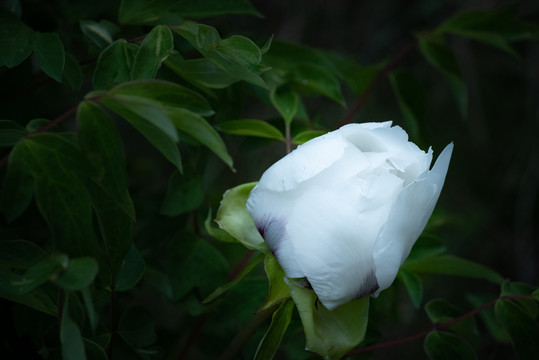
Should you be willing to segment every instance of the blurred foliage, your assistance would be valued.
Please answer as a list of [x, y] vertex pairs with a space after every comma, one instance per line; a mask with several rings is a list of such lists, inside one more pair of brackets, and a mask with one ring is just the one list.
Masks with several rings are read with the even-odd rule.
[[[306, 337], [275, 260], [269, 255], [264, 261], [240, 244], [267, 254], [264, 244], [248, 241], [249, 226], [226, 218], [226, 207], [215, 213], [226, 190], [234, 213], [240, 212], [252, 184], [237, 186], [255, 180], [288, 149], [348, 122], [393, 120], [407, 130], [415, 143], [438, 150], [452, 139], [456, 150], [438, 208], [398, 275], [397, 283], [377, 298], [357, 305], [361, 315], [370, 306], [364, 343], [349, 355], [359, 358], [484, 358], [535, 358], [539, 354], [537, 237], [539, 186], [538, 111], [539, 6], [533, 1], [519, 3], [446, 1], [380, 2], [165, 0], [67, 1], [3, 0], [0, 7], [0, 211], [0, 291], [3, 325], [1, 358], [86, 359], [212, 359], [224, 354], [236, 358], [308, 359], [314, 355], [304, 350]], [[422, 340], [360, 354], [361, 348], [426, 330]], [[215, 217], [232, 230], [229, 234], [212, 221]], [[307, 341], [315, 341], [317, 334], [307, 334]]]

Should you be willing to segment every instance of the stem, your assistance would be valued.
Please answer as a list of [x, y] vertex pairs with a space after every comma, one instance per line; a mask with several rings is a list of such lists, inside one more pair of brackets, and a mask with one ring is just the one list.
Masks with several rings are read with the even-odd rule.
[[338, 126], [340, 127], [351, 122], [354, 116], [359, 112], [370, 97], [375, 89], [387, 75], [390, 72], [417, 46], [417, 41], [413, 41], [401, 50], [398, 55], [383, 67], [373, 80], [368, 87], [358, 98], [352, 107], [345, 115]]
[[267, 309], [255, 313], [251, 320], [244, 328], [241, 332], [239, 332], [229, 345], [220, 356], [219, 360], [231, 360], [236, 358], [239, 352], [243, 346], [250, 338], [258, 328], [266, 322], [266, 321], [273, 313], [280, 304], [275, 304]]
[[291, 151], [291, 147], [292, 145], [290, 129], [290, 124], [289, 122], [285, 122], [285, 136], [286, 152], [288, 155]]
[[498, 300], [503, 299], [512, 300], [526, 298], [533, 298], [529, 295], [515, 295], [511, 296], [501, 296], [484, 304], [479, 307], [468, 312], [459, 317], [438, 325], [434, 324], [433, 328], [402, 338], [388, 341], [370, 346], [354, 349], [345, 354], [345, 357], [369, 352], [380, 349], [390, 347], [420, 339], [428, 335], [430, 332], [445, 329], [478, 313], [494, 305]]

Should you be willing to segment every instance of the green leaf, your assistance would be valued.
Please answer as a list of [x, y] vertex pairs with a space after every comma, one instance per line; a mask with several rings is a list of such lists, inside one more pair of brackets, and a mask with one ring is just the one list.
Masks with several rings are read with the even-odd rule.
[[472, 346], [461, 337], [451, 333], [443, 331], [433, 331], [426, 336], [424, 344], [424, 349], [429, 359], [436, 360], [451, 360], [455, 359], [472, 360], [477, 358], [475, 351]]
[[161, 65], [162, 61], [167, 57], [169, 52], [174, 48], [173, 36], [171, 30], [166, 26], [161, 25], [157, 26], [145, 37], [140, 46], [135, 57], [131, 75], [132, 80], [145, 79], [153, 79]]
[[17, 145], [10, 155], [7, 170], [0, 194], [0, 208], [7, 221], [11, 222], [19, 217], [27, 208], [31, 202], [34, 191], [34, 186], [33, 179], [24, 162], [24, 155], [20, 155], [19, 151], [15, 151]]
[[264, 268], [269, 281], [269, 287], [268, 294], [263, 304], [260, 308], [260, 310], [265, 310], [291, 297], [288, 284], [285, 281], [285, 275], [275, 256], [271, 254], [266, 254], [264, 261]]
[[90, 328], [95, 332], [96, 329], [98, 324], [98, 316], [95, 310], [90, 289], [90, 287], [86, 287], [82, 289], [81, 288], [81, 293], [83, 300], [86, 312], [86, 314], [89, 320], [90, 324]]
[[4, 268], [21, 269], [27, 269], [39, 262], [46, 259], [48, 256], [44, 250], [32, 242], [24, 240], [4, 240], [0, 242], [0, 267]]
[[[495, 340], [501, 343], [509, 343], [510, 339], [509, 335], [502, 326], [501, 327], [495, 316], [494, 308], [490, 307], [478, 313], [488, 330]], [[478, 308], [491, 301], [497, 298], [495, 295], [487, 294], [468, 294], [467, 299], [474, 307]]]
[[290, 124], [292, 121], [297, 111], [298, 107], [299, 98], [295, 91], [288, 85], [285, 85], [274, 88], [270, 93], [270, 99], [273, 105], [279, 112], [283, 118], [286, 124]]
[[135, 211], [133, 203], [127, 188], [127, 179], [126, 168], [120, 134], [105, 110], [95, 103], [89, 102], [82, 102], [79, 106], [77, 113], [79, 142], [84, 155], [93, 168], [91, 194], [110, 267], [113, 274], [117, 272], [132, 242], [132, 229], [135, 218]]
[[232, 120], [220, 123], [218, 127], [220, 131], [230, 134], [239, 135], [260, 137], [279, 140], [284, 140], [284, 136], [281, 131], [274, 126], [265, 121], [252, 119], [243, 119], [241, 120]]
[[304, 328], [306, 339], [306, 344], [305, 348], [329, 360], [336, 359], [341, 359], [344, 354], [359, 344], [364, 338], [366, 331], [368, 321], [369, 303], [369, 297], [353, 300], [330, 311], [325, 308], [318, 300], [315, 292], [309, 289], [289, 283], [290, 292], [298, 310]]
[[351, 59], [336, 53], [323, 54], [333, 66], [335, 74], [339, 77], [339, 79], [347, 84], [352, 90], [356, 96], [364, 93], [371, 85], [378, 75], [381, 69], [381, 65], [374, 65], [364, 66], [357, 63]]
[[7, 120], [0, 120], [0, 147], [10, 147], [16, 144], [20, 140], [24, 137], [25, 133], [24, 128], [17, 123], [13, 121]]
[[538, 322], [527, 314], [521, 306], [511, 300], [499, 299], [495, 305], [495, 311], [496, 317], [501, 325], [506, 329], [509, 334], [518, 359], [532, 359], [539, 357], [539, 342], [536, 340], [539, 339], [539, 326]]
[[45, 290], [46, 284], [44, 284], [34, 289], [30, 292], [20, 295], [13, 294], [12, 292], [3, 290], [0, 285], [0, 297], [16, 303], [22, 304], [36, 310], [55, 317], [58, 315], [58, 309], [56, 304], [58, 291], [56, 286], [50, 291]]
[[134, 349], [144, 348], [155, 343], [157, 339], [157, 336], [155, 330], [155, 323], [150, 312], [146, 308], [139, 306], [135, 307], [130, 307], [123, 313], [118, 326], [118, 334]]
[[198, 288], [202, 298], [206, 297], [218, 287], [227, 281], [225, 275], [228, 271], [228, 263], [221, 253], [213, 246], [209, 242], [196, 238], [190, 239], [183, 239], [174, 250], [174, 254], [177, 260], [170, 264], [170, 268], [167, 272], [171, 282], [173, 293], [172, 300], [177, 301], [183, 297], [194, 288]]
[[180, 22], [182, 17], [193, 18], [203, 18], [221, 15], [232, 14], [244, 14], [262, 17], [251, 4], [246, 0], [229, 0], [225, 2], [218, 0], [175, 1], [159, 0], [123, 0], [120, 5], [119, 14], [119, 21], [124, 24], [176, 24]]
[[428, 62], [443, 73], [446, 78], [455, 98], [461, 116], [466, 116], [467, 112], [467, 105], [468, 99], [467, 88], [462, 79], [461, 73], [455, 57], [449, 48], [446, 46], [444, 38], [441, 36], [432, 36], [428, 37], [419, 37], [418, 46], [419, 44], [419, 49]]
[[188, 110], [180, 108], [168, 108], [167, 112], [172, 122], [177, 129], [187, 134], [208, 148], [214, 153], [234, 171], [232, 158], [227, 151], [225, 143], [215, 129], [202, 117]]
[[413, 304], [416, 309], [420, 307], [423, 295], [423, 288], [421, 280], [416, 274], [405, 269], [401, 268], [398, 273], [397, 277], [404, 285]]
[[437, 236], [431, 233], [424, 231], [420, 236], [414, 245], [408, 257], [409, 260], [411, 261], [428, 257], [440, 255], [444, 254], [447, 250], [445, 245], [443, 241]]
[[54, 250], [65, 252], [73, 256], [82, 255], [97, 255], [97, 241], [93, 230], [92, 211], [92, 202], [86, 185], [89, 178], [89, 168], [78, 148], [66, 136], [50, 133], [42, 133], [29, 136], [15, 146], [11, 154], [11, 161], [17, 163], [33, 176], [34, 184], [34, 189], [37, 207], [50, 228], [54, 242]]
[[328, 131], [320, 130], [307, 130], [300, 133], [296, 134], [292, 140], [292, 144], [293, 143], [297, 145], [300, 145], [317, 137], [325, 134]]
[[217, 298], [224, 294], [233, 287], [237, 284], [248, 274], [257, 266], [264, 257], [264, 254], [258, 254], [256, 258], [243, 268], [241, 272], [231, 281], [225, 285], [221, 286], [216, 289], [208, 296], [204, 299], [202, 303], [205, 304], [215, 300]]
[[115, 287], [115, 291], [126, 291], [132, 289], [140, 280], [143, 276], [145, 272], [146, 268], [145, 262], [142, 256], [134, 244], [132, 244], [123, 262], [122, 263], [117, 275]]
[[26, 294], [48, 281], [55, 274], [62, 269], [62, 263], [58, 257], [53, 258], [47, 258], [37, 263], [31, 267], [23, 274], [17, 274], [8, 269], [0, 269], [0, 290], [7, 293], [18, 296]]
[[215, 239], [223, 242], [232, 243], [237, 241], [236, 239], [232, 237], [229, 233], [222, 229], [217, 227], [212, 226], [213, 221], [212, 217], [212, 213], [211, 209], [210, 209], [204, 223], [206, 231], [207, 231], [209, 235]]
[[470, 38], [490, 45], [498, 48], [513, 55], [518, 56], [508, 43], [517, 40], [534, 38], [539, 35], [539, 25], [526, 23], [516, 19], [516, 12], [517, 8], [514, 6], [508, 6], [498, 11], [471, 11], [455, 15], [439, 26], [436, 30], [436, 34], [442, 34], [446, 33], [458, 35]]
[[343, 106], [345, 105], [345, 101], [342, 95], [338, 79], [325, 68], [319, 65], [304, 65], [306, 66], [299, 67], [293, 74], [295, 84], [299, 87], [327, 97], [335, 101]]
[[223, 40], [221, 40], [216, 30], [212, 27], [187, 21], [178, 27], [173, 29], [187, 40], [205, 57], [213, 62], [224, 71], [237, 78], [254, 84], [263, 88], [267, 87], [263, 79], [258, 75], [261, 71], [260, 63], [261, 59], [261, 52], [257, 45], [246, 37], [235, 35]]
[[84, 345], [79, 326], [70, 318], [69, 311], [69, 296], [66, 296], [61, 320], [60, 333], [60, 340], [62, 348], [62, 359], [67, 360], [86, 360], [86, 354]]
[[294, 307], [294, 302], [290, 300], [285, 302], [274, 312], [270, 326], [261, 341], [254, 356], [254, 360], [271, 360], [274, 356], [289, 325]]
[[180, 171], [182, 171], [181, 158], [179, 150], [176, 144], [178, 140], [178, 136], [175, 128], [165, 111], [159, 104], [140, 97], [133, 96], [110, 94], [112, 95], [101, 98], [100, 102], [121, 116], [138, 130], [151, 143], [161, 152], [163, 156], [173, 164]]
[[227, 87], [236, 82], [240, 81], [241, 79], [228, 73], [206, 58], [199, 59], [185, 60], [178, 54], [172, 54], [165, 60], [165, 64], [174, 72], [189, 82], [200, 88], [210, 88], [221, 89]]
[[112, 89], [111, 93], [116, 94], [133, 96], [155, 101], [165, 108], [183, 108], [202, 116], [210, 116], [214, 114], [207, 100], [197, 92], [175, 83], [159, 80], [141, 80], [121, 84]]
[[[501, 297], [502, 296], [527, 295], [531, 295], [534, 290], [534, 287], [525, 283], [517, 282], [505, 281], [502, 285]], [[526, 312], [531, 318], [536, 318], [539, 312], [539, 304], [532, 298], [524, 298], [514, 299]]]
[[66, 53], [65, 64], [62, 82], [67, 84], [74, 90], [80, 90], [82, 86], [83, 80], [83, 75], [81, 67], [75, 57], [69, 53]]
[[7, 66], [8, 68], [12, 68], [18, 65], [30, 55], [32, 51], [32, 44], [34, 33], [30, 28], [13, 16], [0, 16], [0, 66]]
[[61, 287], [67, 290], [73, 291], [82, 290], [92, 283], [98, 271], [98, 265], [94, 258], [87, 257], [80, 257], [82, 258], [70, 259], [67, 269], [58, 276], [56, 283]]
[[480, 335], [474, 317], [459, 318], [462, 316], [463, 312], [459, 309], [445, 300], [441, 299], [435, 299], [428, 302], [425, 306], [425, 310], [432, 322], [436, 324], [442, 324], [457, 318], [461, 320], [457, 322], [449, 327], [451, 331], [462, 336], [465, 339], [474, 347], [478, 347], [480, 343]]
[[109, 89], [116, 85], [131, 80], [131, 74], [136, 54], [138, 50], [139, 46], [135, 44], [128, 43], [122, 39], [118, 39], [105, 48], [99, 55], [92, 79], [94, 89], [98, 90], [105, 89]]
[[492, 282], [496, 284], [501, 284], [504, 279], [497, 272], [482, 265], [451, 255], [439, 255], [405, 262], [403, 266], [406, 270], [419, 273], [429, 273], [438, 274], [459, 276], [484, 279]]
[[65, 53], [64, 46], [58, 34], [56, 33], [45, 33], [35, 32], [33, 47], [34, 54], [35, 54], [39, 65], [43, 72], [55, 80], [61, 82], [65, 64]]
[[262, 237], [258, 231], [252, 219], [246, 209], [246, 202], [250, 192], [257, 183], [253, 182], [240, 185], [226, 191], [224, 195], [217, 213], [216, 220], [219, 226], [235, 238], [241, 243], [248, 248], [257, 250], [263, 253], [269, 253], [269, 250]]
[[424, 130], [425, 126], [425, 89], [419, 81], [407, 72], [400, 70], [396, 70], [391, 73], [389, 77], [393, 90], [396, 96], [405, 122], [412, 141], [423, 143], [425, 140]]
[[164, 200], [161, 206], [160, 212], [165, 215], [170, 216], [175, 216], [197, 209], [203, 202], [205, 195], [201, 179], [195, 177], [189, 179], [182, 175], [178, 172], [174, 172], [169, 179], [167, 190]]
[[79, 23], [81, 30], [98, 48], [103, 49], [108, 46], [113, 42], [114, 35], [120, 30], [115, 24], [111, 22], [106, 20], [102, 20], [98, 22], [91, 20], [79, 20]]

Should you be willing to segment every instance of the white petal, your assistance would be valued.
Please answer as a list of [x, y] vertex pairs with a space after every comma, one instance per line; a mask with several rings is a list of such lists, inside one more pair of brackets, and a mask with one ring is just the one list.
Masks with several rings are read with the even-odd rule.
[[398, 197], [390, 212], [387, 223], [383, 226], [378, 239], [374, 247], [374, 259], [376, 266], [376, 276], [379, 286], [378, 293], [391, 285], [395, 278], [399, 268], [406, 258], [415, 242], [423, 230], [431, 215], [440, 194], [448, 168], [453, 146], [452, 142], [441, 153], [432, 169], [405, 188]]

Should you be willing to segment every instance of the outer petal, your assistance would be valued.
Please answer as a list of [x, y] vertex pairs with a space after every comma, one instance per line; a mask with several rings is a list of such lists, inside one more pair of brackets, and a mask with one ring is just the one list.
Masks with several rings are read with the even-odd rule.
[[376, 265], [376, 276], [379, 286], [377, 294], [391, 285], [395, 278], [399, 268], [406, 258], [415, 242], [423, 230], [431, 215], [440, 194], [447, 172], [453, 148], [452, 142], [441, 153], [431, 171], [426, 172], [402, 191], [392, 208], [387, 222], [382, 228], [374, 249], [374, 261]]

